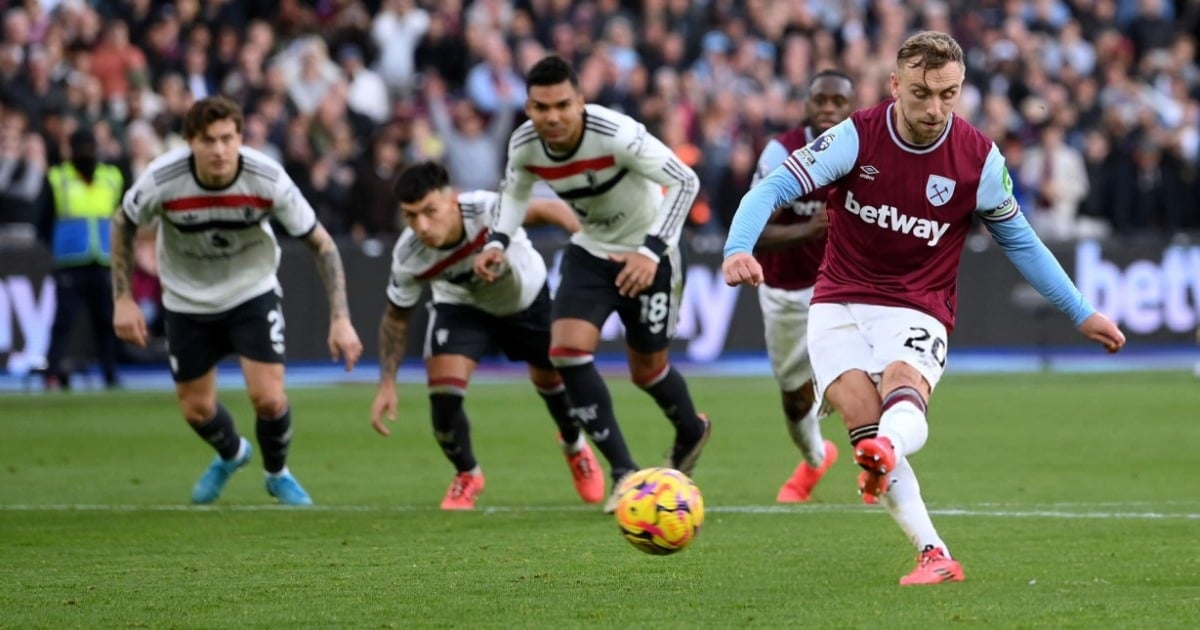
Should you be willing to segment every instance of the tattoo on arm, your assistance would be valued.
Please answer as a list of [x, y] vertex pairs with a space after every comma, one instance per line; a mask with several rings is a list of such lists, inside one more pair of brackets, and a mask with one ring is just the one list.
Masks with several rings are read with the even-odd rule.
[[396, 374], [405, 354], [407, 329], [408, 320], [411, 309], [402, 309], [389, 302], [380, 323], [379, 330], [379, 352], [380, 378], [381, 382], [395, 382]]
[[335, 242], [323, 228], [318, 226], [308, 240], [309, 245], [313, 248], [317, 257], [318, 270], [326, 290], [330, 308], [330, 316], [331, 320], [341, 317], [349, 317], [349, 313], [345, 277], [342, 263], [338, 249]]
[[133, 265], [133, 248], [138, 226], [126, 217], [123, 210], [118, 209], [113, 219], [115, 236], [112, 240], [110, 258], [112, 278], [112, 289], [114, 300], [131, 293], [131, 280]]

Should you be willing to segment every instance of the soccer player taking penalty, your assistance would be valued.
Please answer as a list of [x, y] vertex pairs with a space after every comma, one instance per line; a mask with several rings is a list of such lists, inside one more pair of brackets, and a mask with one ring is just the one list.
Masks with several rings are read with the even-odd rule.
[[830, 223], [824, 260], [814, 290], [807, 331], [818, 403], [826, 399], [843, 418], [860, 468], [859, 487], [867, 504], [880, 501], [919, 551], [917, 567], [899, 581], [903, 585], [962, 581], [965, 574], [930, 521], [909, 457], [923, 447], [928, 434], [926, 406], [946, 364], [948, 333], [954, 325], [958, 263], [973, 216], [977, 215], [1026, 280], [1069, 317], [1082, 334], [1114, 353], [1126, 342], [1117, 326], [1088, 303], [1027, 223], [1012, 195], [1012, 183], [998, 147], [980, 131], [953, 114], [965, 76], [963, 50], [948, 34], [927, 31], [911, 36], [900, 48], [891, 82], [891, 100], [857, 112], [788, 157], [783, 164], [745, 195], [736, 213], [724, 251], [723, 274], [728, 285], [763, 283], [763, 269], [750, 253], [774, 209], [825, 185], [834, 185], [827, 205]]

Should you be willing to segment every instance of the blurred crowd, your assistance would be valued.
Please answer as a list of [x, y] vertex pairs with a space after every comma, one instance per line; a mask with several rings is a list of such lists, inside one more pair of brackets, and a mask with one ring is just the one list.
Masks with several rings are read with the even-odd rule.
[[750, 181], [757, 155], [773, 134], [802, 122], [806, 80], [820, 69], [839, 68], [856, 78], [860, 107], [885, 99], [896, 48], [915, 29], [947, 30], [960, 40], [968, 56], [967, 84], [958, 112], [993, 137], [1007, 157], [1021, 205], [1047, 240], [1151, 232], [1168, 234], [1200, 227], [1197, 174], [1200, 145], [1200, 69], [1197, 65], [1200, 0], [249, 0], [0, 0], [0, 243], [25, 240], [32, 232], [47, 167], [67, 157], [67, 137], [81, 125], [95, 130], [102, 160], [119, 165], [133, 181], [160, 152], [181, 145], [181, 117], [193, 100], [221, 92], [245, 107], [245, 143], [281, 160], [330, 230], [362, 241], [399, 231], [389, 192], [392, 179], [406, 162], [443, 159], [458, 189], [496, 188], [502, 177], [508, 133], [523, 120], [524, 71], [545, 54], [557, 53], [575, 64], [586, 100], [623, 111], [642, 121], [701, 175], [702, 192], [689, 218], [693, 230], [722, 232]]

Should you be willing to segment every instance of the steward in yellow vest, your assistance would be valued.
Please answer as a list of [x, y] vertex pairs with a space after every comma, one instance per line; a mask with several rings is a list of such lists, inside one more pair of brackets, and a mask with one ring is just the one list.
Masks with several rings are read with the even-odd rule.
[[43, 209], [39, 233], [50, 249], [54, 268], [56, 311], [45, 373], [46, 389], [69, 388], [71, 370], [64, 365], [76, 317], [85, 305], [89, 313], [97, 356], [106, 385], [117, 387], [117, 342], [111, 319], [113, 311], [110, 264], [110, 236], [112, 217], [119, 208], [124, 189], [124, 178], [119, 168], [98, 161], [95, 136], [86, 128], [72, 133], [70, 140], [70, 160], [47, 169], [45, 194], [48, 202]]
[[108, 266], [110, 253], [110, 229], [112, 216], [119, 206], [124, 189], [124, 177], [117, 166], [96, 162], [94, 148], [90, 157], [76, 158], [50, 168], [46, 173], [54, 210], [54, 225], [51, 243], [51, 250], [55, 267], [64, 267], [94, 264]]

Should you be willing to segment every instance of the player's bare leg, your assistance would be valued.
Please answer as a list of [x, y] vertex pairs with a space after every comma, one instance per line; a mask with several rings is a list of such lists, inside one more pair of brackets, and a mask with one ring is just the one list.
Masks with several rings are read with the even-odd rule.
[[256, 436], [263, 458], [263, 464], [266, 477], [265, 485], [268, 493], [285, 505], [303, 506], [312, 504], [312, 500], [287, 467], [287, 457], [292, 435], [290, 407], [284, 389], [284, 367], [282, 363], [257, 361], [242, 357], [240, 361], [249, 397], [256, 414]]
[[855, 451], [855, 460], [864, 469], [859, 478], [859, 488], [865, 503], [874, 504], [887, 489], [888, 480], [887, 474], [894, 466], [894, 454], [889, 445], [877, 439], [881, 409], [881, 402], [877, 387], [873, 380], [863, 370], [850, 370], [838, 376], [825, 390], [825, 397], [841, 416], [849, 434], [851, 444]]
[[646, 353], [627, 348], [627, 356], [633, 382], [651, 396], [675, 428], [676, 438], [667, 455], [666, 466], [680, 471], [689, 476], [693, 473], [696, 463], [711, 432], [711, 424], [707, 418], [697, 413], [685, 380], [682, 376], [670, 363], [667, 349]]
[[191, 500], [199, 505], [214, 502], [220, 495], [231, 475], [248, 462], [252, 453], [251, 443], [238, 434], [231, 415], [225, 407], [218, 402], [216, 387], [216, 369], [212, 368], [207, 373], [193, 380], [176, 383], [177, 399], [184, 418], [196, 433], [217, 451], [217, 456], [195, 484]]
[[463, 404], [469, 380], [477, 365], [475, 361], [467, 356], [455, 354], [442, 354], [430, 357], [426, 362], [426, 367], [434, 435], [444, 454], [456, 469], [456, 473], [441, 504], [441, 508], [447, 510], [468, 510], [474, 508], [476, 499], [483, 491], [485, 483], [483, 474], [475, 458], [471, 442], [469, 422]]
[[[610, 464], [614, 490], [622, 477], [637, 470], [637, 466], [630, 454], [616, 419], [610, 393], [594, 364], [594, 350], [599, 342], [600, 330], [588, 320], [573, 318], [562, 318], [552, 322], [550, 358], [562, 378], [573, 407], [572, 414]], [[615, 510], [615, 500], [609, 500], [604, 506], [606, 513]]]
[[578, 422], [572, 417], [570, 401], [561, 377], [557, 370], [547, 369], [529, 365], [529, 371], [531, 380], [559, 429], [558, 440], [572, 474], [573, 482], [579, 496], [587, 503], [598, 503], [604, 500], [605, 486], [603, 474], [589, 444], [584, 437]]
[[819, 411], [815, 406], [815, 394], [812, 381], [808, 380], [798, 389], [780, 392], [789, 436], [802, 453], [803, 459], [791, 476], [781, 488], [777, 496], [777, 501], [784, 503], [804, 502], [810, 498], [813, 489], [837, 458], [838, 452], [833, 442], [823, 439], [820, 429]]

